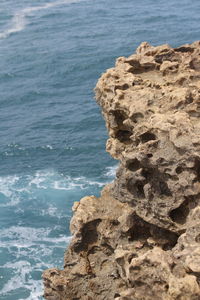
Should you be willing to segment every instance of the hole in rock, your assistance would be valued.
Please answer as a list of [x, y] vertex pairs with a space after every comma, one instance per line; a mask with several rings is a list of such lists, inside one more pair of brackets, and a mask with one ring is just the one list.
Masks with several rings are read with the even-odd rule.
[[147, 156], [149, 158], [150, 158], [154, 155], [152, 153], [148, 153]]
[[150, 228], [149, 224], [144, 221], [140, 218], [136, 216], [133, 216], [134, 220], [134, 225], [130, 228], [128, 232], [129, 234], [129, 241], [135, 241], [140, 240], [138, 241], [143, 241], [149, 237], [150, 236], [151, 236], [150, 232]]
[[183, 170], [181, 166], [178, 166], [175, 171], [176, 171], [177, 175], [178, 174], [182, 173]]
[[124, 94], [122, 94], [118, 96], [119, 100], [123, 100], [124, 98]]
[[103, 249], [103, 253], [108, 256], [112, 255], [114, 253], [114, 249], [108, 244], [107, 243], [103, 243], [102, 245]]
[[187, 199], [177, 208], [172, 210], [169, 214], [169, 215], [173, 222], [183, 225], [186, 221], [187, 217], [189, 213], [188, 201]]
[[127, 188], [130, 193], [136, 197], [142, 199], [140, 198], [144, 198], [145, 196], [143, 186], [144, 188], [144, 182], [140, 181], [139, 180], [135, 182], [133, 179], [130, 179], [127, 184]]
[[199, 58], [195, 58], [191, 60], [189, 64], [191, 66], [189, 67], [195, 70], [198, 71], [200, 70], [200, 62]]
[[194, 166], [195, 174], [196, 172], [196, 177], [197, 181], [200, 181], [200, 159], [198, 158], [196, 158]]
[[131, 272], [134, 271], [132, 272], [136, 271], [139, 272], [141, 270], [140, 266], [130, 266], [129, 271]]
[[138, 67], [135, 66], [129, 69], [128, 72], [129, 72], [133, 74], [141, 74], [141, 73], [153, 71], [155, 69], [155, 65], [151, 64], [153, 65], [151, 65], [147, 66], [149, 65], [144, 66], [143, 64], [143, 66], [139, 65]]
[[144, 118], [144, 115], [142, 113], [138, 112], [139, 113], [135, 113], [131, 116], [131, 120], [135, 123], [138, 123], [140, 121]]
[[134, 286], [137, 287], [141, 287], [145, 285], [145, 283], [141, 281], [137, 280], [134, 281]]
[[[165, 174], [160, 173], [159, 170], [151, 168], [147, 169], [143, 169], [141, 173], [142, 175], [146, 180], [145, 182], [146, 182], [150, 183], [153, 194], [159, 195], [172, 196], [172, 194], [169, 188], [167, 182], [166, 184], [167, 179], [167, 175]], [[164, 180], [161, 180], [162, 179]]]
[[144, 184], [140, 181], [137, 181], [135, 187], [136, 185], [136, 191], [139, 198], [144, 198], [145, 196], [143, 186], [144, 188]]
[[166, 285], [164, 286], [167, 291], [169, 289], [169, 285], [168, 284], [164, 284]]
[[172, 249], [172, 246], [168, 243], [167, 243], [163, 245], [162, 248], [164, 251], [167, 251]]
[[189, 116], [195, 118], [199, 118], [200, 114], [199, 112], [194, 110], [189, 110], [191, 111], [188, 111]]
[[114, 226], [116, 226], [120, 224], [121, 223], [117, 220], [111, 220], [110, 223]]
[[195, 241], [198, 243], [200, 243], [200, 234], [196, 236]]
[[175, 71], [177, 68], [177, 66], [172, 66], [168, 68], [168, 70], [173, 71]]
[[57, 285], [57, 289], [60, 291], [64, 291], [64, 286], [62, 285]]
[[133, 258], [137, 258], [139, 256], [135, 253], [132, 253], [128, 258], [128, 263], [130, 264]]
[[139, 169], [140, 168], [140, 164], [139, 160], [135, 158], [136, 159], [129, 160], [127, 163], [127, 169], [129, 169], [131, 171], [135, 171]]
[[194, 100], [192, 95], [190, 92], [186, 97], [186, 102], [185, 100], [186, 104], [191, 104], [193, 101]]
[[150, 181], [151, 177], [152, 178], [154, 171], [152, 168], [146, 169], [144, 168], [141, 173], [143, 177], [144, 177], [148, 180]]
[[158, 54], [154, 56], [156, 57], [154, 58], [156, 62], [160, 64], [164, 61], [168, 60], [171, 61], [175, 61], [175, 59], [173, 59], [174, 55], [174, 53], [172, 49], [171, 51], [168, 49], [166, 49], [164, 50]]
[[115, 88], [115, 90], [119, 89], [120, 90], [127, 90], [129, 87], [130, 86], [126, 83], [124, 84], [120, 86], [121, 85], [116, 85]]
[[124, 123], [123, 122], [127, 117], [123, 111], [119, 110], [114, 110], [116, 111], [111, 111], [111, 113], [114, 117], [116, 122], [118, 125], [119, 126], [120, 126]]
[[194, 50], [194, 49], [188, 46], [183, 46], [173, 49], [177, 52], [180, 52], [184, 53], [189, 52], [193, 52]]
[[98, 253], [96, 252], [100, 251], [100, 247], [98, 246], [92, 246], [92, 248], [88, 251], [88, 255]]
[[134, 213], [132, 217], [133, 219], [133, 224], [131, 228], [130, 228], [128, 232], [129, 236], [129, 241], [141, 241], [145, 243], [149, 237], [152, 237], [155, 242], [158, 246], [161, 246], [163, 250], [169, 250], [173, 248], [177, 242], [178, 236], [176, 233], [171, 232], [167, 229], [163, 229], [155, 225], [149, 223], [145, 221], [136, 215]]
[[133, 133], [127, 130], [119, 130], [115, 133], [117, 134], [115, 135], [118, 140], [123, 143], [123, 142], [128, 143], [126, 142], [130, 143], [131, 141], [130, 137], [132, 134]]
[[160, 193], [161, 194], [168, 196], [172, 196], [172, 194], [166, 182], [162, 181], [160, 183], [159, 181]]
[[144, 143], [145, 143], [152, 140], [156, 140], [156, 138], [155, 134], [154, 134], [150, 132], [147, 132], [141, 135], [140, 136], [141, 142]]
[[120, 297], [120, 294], [119, 293], [115, 293], [114, 298]]
[[151, 115], [155, 113], [156, 112], [150, 109], [149, 109], [146, 111], [147, 115]]
[[81, 241], [74, 245], [74, 250], [77, 252], [84, 251], [88, 249], [88, 245], [93, 244], [98, 240], [98, 236], [97, 227], [98, 225], [101, 221], [101, 219], [97, 219], [92, 221], [91, 221], [85, 224], [82, 229], [81, 231], [81, 235], [82, 235]]
[[165, 162], [165, 159], [161, 157], [161, 158], [158, 159], [158, 163], [161, 164]]

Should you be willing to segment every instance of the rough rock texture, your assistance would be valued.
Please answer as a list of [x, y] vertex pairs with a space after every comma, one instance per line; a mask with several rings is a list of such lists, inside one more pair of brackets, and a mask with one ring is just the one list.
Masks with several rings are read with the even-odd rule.
[[128, 58], [118, 57], [115, 68], [109, 69], [99, 80], [96, 87], [96, 99], [102, 109], [109, 135], [107, 150], [112, 156], [121, 162], [114, 183], [105, 187], [100, 198], [92, 196], [81, 199], [80, 203], [74, 203], [74, 215], [71, 222], [72, 241], [66, 253], [64, 270], [51, 269], [44, 272], [45, 298], [51, 300], [109, 300], [113, 299], [120, 300], [200, 300], [200, 41], [189, 45], [185, 45], [174, 49], [167, 45], [153, 47], [147, 43], [142, 43], [135, 53]]

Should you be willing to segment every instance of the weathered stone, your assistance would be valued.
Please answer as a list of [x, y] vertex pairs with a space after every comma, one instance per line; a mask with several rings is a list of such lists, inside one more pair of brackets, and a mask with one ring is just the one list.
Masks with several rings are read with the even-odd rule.
[[124, 300], [200, 300], [200, 129], [200, 41], [173, 49], [168, 45], [154, 47], [145, 42], [138, 47], [136, 53], [127, 58], [123, 57], [118, 58], [114, 67], [101, 76], [95, 88], [97, 101], [102, 109], [109, 135], [107, 151], [120, 162], [115, 181], [105, 187], [100, 198], [92, 196], [83, 198], [80, 202], [73, 205], [74, 215], [71, 222], [72, 241], [66, 253], [64, 270], [48, 270], [44, 272], [45, 298], [59, 300], [109, 300], [113, 299]]

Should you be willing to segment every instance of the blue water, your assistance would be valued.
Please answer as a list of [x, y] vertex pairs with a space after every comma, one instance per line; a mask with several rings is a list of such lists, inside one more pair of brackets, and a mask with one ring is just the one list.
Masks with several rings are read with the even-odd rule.
[[0, 300], [15, 300], [22, 299], [37, 300], [42, 299], [42, 289], [41, 274], [44, 269], [56, 266], [62, 267], [64, 251], [70, 240], [69, 224], [73, 202], [88, 194], [98, 195], [103, 185], [113, 179], [117, 163], [105, 152], [106, 130], [100, 111], [93, 98], [93, 89], [98, 78], [105, 69], [113, 66], [117, 56], [129, 56], [143, 40], [155, 45], [166, 43], [175, 46], [199, 39], [200, 29], [200, 2], [196, 0], [169, 1], [157, 0], [106, 0], [51, 0], [1, 0], [0, 7], [0, 156]]

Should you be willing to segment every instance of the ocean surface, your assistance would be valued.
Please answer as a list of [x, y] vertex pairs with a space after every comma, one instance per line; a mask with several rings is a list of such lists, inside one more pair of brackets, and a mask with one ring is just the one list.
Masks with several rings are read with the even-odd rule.
[[113, 179], [117, 163], [104, 151], [107, 134], [100, 110], [94, 100], [93, 88], [102, 72], [113, 66], [116, 58], [131, 55], [142, 41], [147, 41], [155, 45], [166, 43], [174, 46], [200, 39], [200, 0], [167, 0], [97, 0], [0, 0], [0, 7], [0, 300], [16, 300], [20, 299], [35, 300], [43, 299], [41, 275], [43, 270], [52, 267], [62, 267], [64, 252], [70, 240], [69, 224], [73, 202], [86, 195], [94, 194], [98, 196], [103, 185]]

